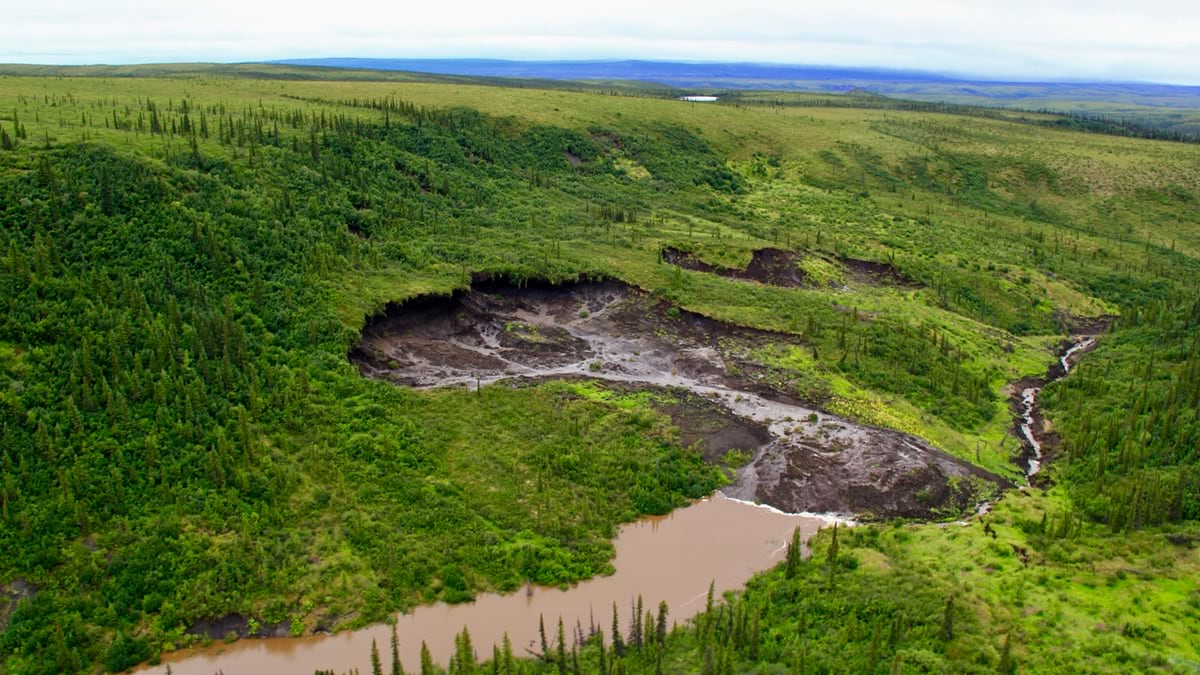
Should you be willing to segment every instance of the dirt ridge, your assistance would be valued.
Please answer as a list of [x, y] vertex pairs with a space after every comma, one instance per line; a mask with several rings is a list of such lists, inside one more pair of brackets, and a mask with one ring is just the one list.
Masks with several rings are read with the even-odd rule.
[[787, 287], [799, 287], [805, 284], [806, 272], [797, 265], [800, 257], [796, 252], [773, 248], [758, 249], [752, 252], [751, 260], [745, 269], [730, 268], [712, 265], [701, 260], [692, 253], [673, 247], [665, 247], [659, 252], [663, 261], [687, 269], [714, 274], [724, 277], [754, 281], [768, 285]]

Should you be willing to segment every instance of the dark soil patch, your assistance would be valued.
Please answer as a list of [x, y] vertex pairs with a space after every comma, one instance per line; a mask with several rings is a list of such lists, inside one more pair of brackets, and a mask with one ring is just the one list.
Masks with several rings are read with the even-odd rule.
[[755, 498], [784, 510], [798, 511], [851, 513], [865, 519], [898, 517], [924, 519], [954, 517], [974, 510], [981, 500], [1001, 490], [1013, 487], [1010, 482], [983, 469], [933, 448], [918, 438], [892, 430], [863, 426], [830, 416], [815, 424], [801, 424], [791, 441], [778, 447], [768, 447], [753, 467], [759, 474]]
[[803, 285], [805, 278], [805, 272], [797, 266], [798, 256], [793, 252], [769, 248], [755, 251], [751, 261], [744, 273], [746, 277], [769, 285], [792, 287], [797, 287]]
[[839, 257], [838, 261], [846, 270], [853, 281], [860, 284], [875, 286], [895, 286], [909, 288], [922, 288], [923, 284], [908, 278], [893, 265], [886, 263], [862, 260], [844, 257]]
[[735, 269], [715, 266], [701, 261], [691, 253], [670, 247], [661, 250], [662, 261], [687, 269], [709, 273], [713, 273], [723, 276], [735, 276], [739, 271]]
[[361, 343], [349, 354], [364, 375], [412, 386], [471, 386], [504, 380], [535, 381], [548, 378], [590, 378], [624, 390], [662, 389], [675, 402], [658, 404], [680, 430], [680, 443], [694, 447], [710, 462], [720, 462], [730, 450], [742, 450], [754, 458], [727, 492], [738, 498], [761, 501], [789, 512], [812, 511], [850, 513], [881, 517], [942, 517], [973, 509], [976, 501], [1008, 486], [1004, 480], [936, 449], [921, 439], [895, 431], [865, 426], [820, 411], [816, 404], [803, 402], [747, 354], [768, 343], [798, 343], [797, 336], [739, 327], [670, 306], [659, 299], [615, 281], [515, 285], [495, 279], [480, 279], [471, 292], [416, 299], [391, 306], [365, 328]]
[[685, 447], [695, 448], [707, 461], [714, 463], [721, 462], [727, 453], [734, 450], [742, 451], [753, 457], [761, 447], [771, 442], [773, 438], [767, 426], [739, 416], [711, 400], [682, 390], [677, 390], [678, 403], [656, 404], [655, 408], [668, 415], [679, 430], [681, 444]]
[[1103, 315], [1092, 317], [1084, 317], [1076, 316], [1062, 312], [1055, 312], [1055, 318], [1056, 322], [1063, 333], [1074, 335], [1096, 336], [1106, 333], [1117, 317], [1113, 315]]
[[751, 260], [746, 269], [742, 270], [711, 265], [700, 260], [691, 253], [671, 247], [662, 249], [661, 256], [665, 262], [687, 269], [704, 272], [726, 277], [756, 281], [768, 285], [788, 287], [798, 287], [803, 285], [805, 280], [805, 272], [796, 265], [800, 257], [794, 252], [770, 248], [753, 251]]
[[6, 630], [11, 617], [16, 610], [21, 601], [29, 599], [35, 596], [37, 592], [37, 587], [21, 579], [16, 579], [9, 584], [0, 588], [0, 632]]
[[256, 633], [251, 636], [250, 629], [250, 619], [240, 614], [230, 614], [220, 618], [196, 621], [187, 630], [188, 634], [206, 638], [215, 641], [235, 638], [240, 639], [249, 637], [260, 638], [270, 638], [289, 637], [291, 626], [290, 620], [271, 625], [260, 625]]
[[249, 618], [239, 614], [229, 614], [219, 618], [200, 620], [193, 623], [187, 630], [188, 634], [205, 637], [211, 640], [221, 640], [230, 637], [243, 638], [249, 636]]

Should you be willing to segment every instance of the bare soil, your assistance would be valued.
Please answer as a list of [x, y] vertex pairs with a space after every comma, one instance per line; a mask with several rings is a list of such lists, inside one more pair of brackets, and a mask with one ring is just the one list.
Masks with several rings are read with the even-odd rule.
[[875, 262], [844, 257], [839, 257], [838, 262], [845, 268], [851, 279], [858, 284], [874, 286], [894, 286], [910, 288], [922, 288], [922, 284], [906, 277], [894, 266], [888, 263]]
[[[239, 639], [250, 637], [250, 619], [244, 615], [236, 614], [229, 614], [216, 619], [201, 620], [194, 623], [188, 628], [187, 633], [193, 635], [202, 636], [214, 641], [235, 637]], [[286, 620], [278, 624], [260, 626], [254, 637], [265, 638], [290, 636], [290, 621]]]
[[448, 296], [424, 297], [391, 306], [365, 328], [361, 342], [349, 355], [364, 375], [414, 387], [478, 386], [503, 380], [587, 377], [615, 387], [666, 390], [674, 402], [660, 407], [680, 430], [680, 443], [695, 447], [708, 461], [717, 462], [730, 450], [743, 450], [753, 459], [724, 490], [731, 497], [765, 503], [787, 512], [825, 512], [870, 517], [941, 518], [972, 510], [983, 497], [1009, 486], [1005, 480], [935, 448], [919, 438], [891, 430], [862, 425], [825, 412], [771, 383], [765, 369], [748, 357], [753, 348], [769, 343], [799, 342], [796, 336], [735, 326], [676, 308], [616, 281], [570, 283], [557, 286], [536, 283], [521, 287], [495, 280], [480, 280], [471, 291]]
[[688, 269], [716, 274], [724, 277], [750, 280], [769, 285], [788, 287], [799, 287], [805, 283], [805, 272], [796, 265], [800, 257], [795, 252], [771, 248], [762, 249], [754, 251], [751, 260], [746, 269], [742, 270], [711, 265], [700, 260], [691, 253], [671, 247], [663, 248], [661, 255], [664, 261]]
[[1116, 319], [1115, 315], [1083, 316], [1078, 316], [1062, 312], [1056, 312], [1055, 319], [1063, 333], [1078, 336], [1097, 336], [1105, 333]]
[[7, 630], [9, 620], [21, 601], [32, 598], [37, 592], [38, 588], [22, 579], [16, 579], [10, 583], [0, 587], [0, 631]]

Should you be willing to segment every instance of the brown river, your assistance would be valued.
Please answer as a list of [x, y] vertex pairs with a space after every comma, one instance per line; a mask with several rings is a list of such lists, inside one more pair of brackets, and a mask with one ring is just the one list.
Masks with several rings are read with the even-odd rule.
[[[805, 539], [829, 521], [820, 517], [790, 514], [717, 495], [663, 516], [646, 518], [622, 527], [616, 540], [615, 574], [586, 581], [567, 589], [537, 587], [507, 595], [485, 594], [468, 604], [422, 606], [397, 618], [401, 660], [410, 673], [418, 668], [420, 644], [426, 642], [435, 660], [444, 665], [453, 651], [454, 636], [467, 626], [479, 657], [490, 657], [493, 644], [499, 644], [507, 631], [517, 655], [525, 655], [539, 644], [538, 617], [544, 618], [548, 639], [553, 640], [560, 616], [567, 627], [568, 639], [577, 623], [586, 633], [591, 625], [611, 627], [613, 602], [617, 604], [622, 626], [627, 626], [632, 602], [641, 594], [645, 609], [655, 610], [660, 601], [668, 602], [670, 621], [681, 622], [703, 610], [710, 581], [718, 593], [742, 586], [752, 575], [782, 560], [793, 529], [799, 526]], [[370, 643], [376, 640], [385, 663], [389, 657], [390, 626], [379, 625], [345, 633], [294, 638], [247, 639], [165, 654], [160, 666], [138, 668], [135, 674], [165, 673], [168, 665], [175, 675], [293, 673], [308, 675], [318, 669], [370, 672]]]

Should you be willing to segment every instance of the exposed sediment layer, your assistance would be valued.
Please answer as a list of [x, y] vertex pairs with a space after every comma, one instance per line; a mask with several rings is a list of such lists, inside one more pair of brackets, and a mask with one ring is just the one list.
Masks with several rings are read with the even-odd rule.
[[415, 387], [476, 386], [514, 378], [584, 377], [641, 388], [658, 387], [670, 391], [675, 402], [662, 408], [677, 422], [683, 443], [694, 444], [712, 461], [732, 449], [744, 450], [753, 458], [724, 491], [731, 497], [761, 502], [787, 512], [838, 513], [863, 517], [939, 517], [974, 510], [980, 494], [1009, 486], [1006, 480], [939, 450], [910, 434], [863, 425], [822, 411], [766, 384], [762, 368], [747, 356], [752, 348], [771, 342], [795, 341], [796, 337], [734, 326], [669, 306], [644, 293], [614, 281], [519, 287], [488, 281], [455, 296], [424, 297], [393, 306], [364, 330], [362, 342], [350, 355], [365, 375]]

